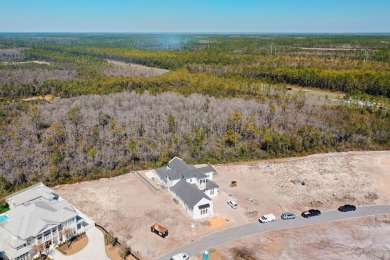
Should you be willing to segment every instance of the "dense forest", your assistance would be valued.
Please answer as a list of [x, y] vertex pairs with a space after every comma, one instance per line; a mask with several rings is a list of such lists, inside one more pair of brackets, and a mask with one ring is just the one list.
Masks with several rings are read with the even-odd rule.
[[[357, 150], [388, 149], [390, 145], [390, 35], [249, 35], [135, 34], [0, 34], [0, 189], [0, 196], [39, 180], [53, 184], [111, 176], [135, 169], [155, 167], [165, 164], [172, 156], [179, 156], [192, 163], [213, 163], [300, 155], [318, 152]], [[324, 90], [327, 98], [315, 98], [302, 91], [292, 93], [290, 88], [295, 86]], [[331, 101], [332, 90], [342, 94], [345, 98]]]

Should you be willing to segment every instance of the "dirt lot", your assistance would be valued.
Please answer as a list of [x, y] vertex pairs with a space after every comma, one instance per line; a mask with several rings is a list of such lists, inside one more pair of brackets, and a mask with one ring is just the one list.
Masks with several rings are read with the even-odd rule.
[[[141, 181], [140, 177], [132, 173], [109, 179], [102, 179], [98, 181], [88, 182], [70, 185], [65, 185], [55, 188], [59, 194], [108, 230], [112, 230], [121, 242], [125, 241], [131, 246], [133, 250], [138, 251], [143, 255], [145, 259], [152, 259], [161, 253], [174, 248], [178, 245], [190, 242], [192, 238], [205, 234], [213, 230], [205, 221], [199, 222], [194, 222], [188, 217], [183, 209], [173, 201], [172, 196], [165, 190], [159, 193], [155, 193]], [[150, 231], [150, 226], [157, 222], [167, 227], [170, 233], [168, 237], [164, 239], [158, 236]], [[193, 223], [195, 228], [190, 228]]]
[[326, 90], [315, 88], [306, 88], [298, 86], [293, 85], [288, 85], [288, 87], [292, 89], [287, 92], [292, 94], [296, 94], [300, 93], [303, 94], [308, 98], [312, 99], [313, 100], [319, 100], [327, 98], [330, 100], [333, 99], [339, 100], [343, 98], [345, 95], [345, 93], [339, 92], [334, 92]]
[[[215, 180], [220, 186], [221, 190], [237, 200], [242, 209], [247, 207], [249, 211], [257, 211], [261, 214], [271, 212], [278, 216], [284, 211], [300, 212], [311, 207], [318, 207], [323, 210], [334, 209], [343, 203], [352, 203], [359, 205], [386, 204], [390, 203], [390, 152], [353, 152], [349, 153], [334, 153], [315, 155], [299, 158], [284, 159], [275, 161], [246, 163], [215, 166], [219, 174]], [[229, 184], [234, 180], [238, 181], [238, 186], [230, 189]], [[248, 198], [254, 198], [258, 204], [248, 202]]]
[[3, 62], [0, 64], [7, 65], [11, 65], [26, 64], [32, 64], [30, 63], [37, 64], [49, 65], [51, 64], [50, 62], [35, 60], [37, 61], [33, 61], [19, 62]]
[[[284, 211], [300, 212], [311, 207], [317, 207], [322, 210], [334, 209], [342, 203], [353, 203], [357, 205], [390, 204], [390, 151], [374, 152], [331, 153], [298, 158], [219, 165], [214, 166], [218, 173], [214, 180], [220, 185], [220, 194], [214, 199], [215, 211], [213, 218], [197, 222], [191, 220], [180, 206], [173, 201], [171, 195], [165, 190], [155, 192], [141, 181], [140, 177], [133, 173], [109, 179], [103, 179], [96, 181], [56, 187], [57, 192], [97, 222], [115, 233], [121, 240], [125, 240], [146, 259], [152, 259], [161, 254], [206, 234], [222, 229], [256, 220], [259, 215], [272, 212], [277, 216]], [[233, 253], [225, 248], [239, 248], [245, 245], [249, 251], [256, 249], [256, 244], [275, 240], [276, 242], [266, 244], [264, 253], [270, 251], [269, 256], [277, 258], [292, 259], [303, 255], [294, 249], [299, 244], [299, 250], [306, 250], [305, 246], [313, 249], [314, 258], [317, 258], [316, 251], [324, 253], [326, 249], [317, 249], [321, 244], [318, 234], [337, 234], [337, 240], [331, 238], [327, 240], [336, 243], [329, 246], [336, 255], [341, 250], [352, 250], [347, 241], [355, 239], [350, 231], [359, 228], [365, 237], [379, 239], [382, 233], [390, 234], [390, 225], [386, 228], [377, 228], [378, 222], [374, 221], [362, 226], [359, 221], [328, 224], [318, 227], [309, 227], [281, 232], [275, 234], [258, 236], [226, 245], [221, 252], [228, 258]], [[170, 234], [165, 240], [150, 232], [150, 226], [156, 222], [168, 227]], [[238, 200], [239, 208], [233, 211], [226, 203], [228, 197]], [[237, 188], [228, 186], [234, 180], [238, 182]], [[369, 248], [368, 242], [362, 246], [363, 251]], [[348, 232], [343, 236], [344, 225]], [[293, 239], [297, 231], [299, 239]], [[341, 246], [346, 238], [345, 248]], [[311, 236], [306, 236], [306, 232], [311, 232]], [[257, 252], [253, 259], [258, 259]], [[335, 230], [327, 233], [328, 229]], [[282, 238], [277, 240], [274, 236]]]
[[[390, 223], [389, 216], [378, 216], [331, 223], [327, 223], [320, 226], [310, 226], [299, 228], [266, 233], [259, 236], [255, 236], [233, 242], [219, 247], [212, 250], [213, 252], [222, 256], [216, 258], [221, 260], [240, 259], [280, 259], [284, 260], [291, 259], [390, 259], [390, 243], [389, 239], [390, 231]], [[198, 257], [199, 260], [203, 258]]]
[[105, 70], [104, 72], [106, 75], [113, 76], [146, 77], [153, 77], [169, 72], [169, 70], [162, 69], [158, 68], [149, 67], [141, 65], [112, 60], [107, 59], [106, 61], [110, 64], [112, 64], [113, 68]]

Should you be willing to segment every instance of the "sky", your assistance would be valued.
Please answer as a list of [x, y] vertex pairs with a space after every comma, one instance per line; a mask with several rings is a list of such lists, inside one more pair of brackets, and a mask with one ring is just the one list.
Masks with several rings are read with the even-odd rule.
[[214, 32], [269, 33], [329, 33], [390, 32], [390, 0], [245, 0], [130, 0], [0, 0], [0, 32], [131, 32], [138, 33], [165, 32], [169, 33], [178, 32], [186, 32], [190, 33], [203, 32], [210, 33]]

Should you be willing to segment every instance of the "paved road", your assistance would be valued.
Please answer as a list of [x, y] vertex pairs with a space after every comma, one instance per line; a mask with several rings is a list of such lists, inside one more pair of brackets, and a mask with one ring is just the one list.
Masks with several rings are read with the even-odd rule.
[[159, 258], [162, 260], [170, 259], [171, 256], [179, 252], [185, 252], [192, 256], [200, 253], [207, 249], [217, 246], [221, 244], [264, 232], [300, 227], [308, 225], [312, 225], [335, 221], [368, 216], [390, 214], [390, 205], [383, 205], [381, 206], [374, 206], [358, 207], [356, 211], [343, 213], [344, 212], [332, 211], [328, 211], [324, 212], [319, 216], [306, 219], [300, 216], [293, 220], [285, 220], [277, 219], [276, 221], [268, 223], [263, 223], [255, 222], [220, 231], [201, 238], [171, 252]]

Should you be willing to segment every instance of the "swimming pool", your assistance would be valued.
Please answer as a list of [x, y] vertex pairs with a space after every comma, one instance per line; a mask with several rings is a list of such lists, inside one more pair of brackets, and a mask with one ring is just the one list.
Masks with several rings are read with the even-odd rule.
[[0, 215], [0, 222], [4, 222], [5, 221], [9, 218], [7, 215]]

